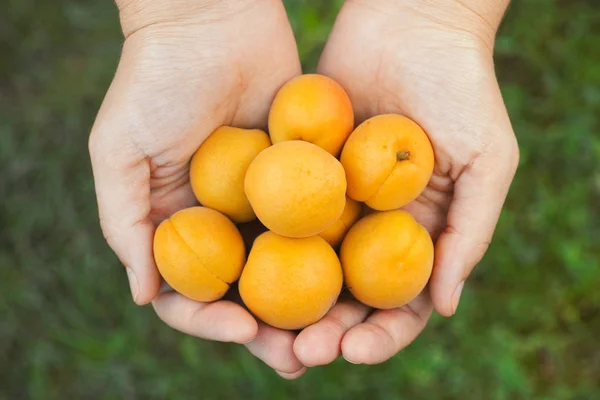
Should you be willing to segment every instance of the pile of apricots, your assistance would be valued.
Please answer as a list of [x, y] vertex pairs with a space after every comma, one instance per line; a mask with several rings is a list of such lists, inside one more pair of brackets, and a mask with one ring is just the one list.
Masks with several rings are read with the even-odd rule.
[[[177, 292], [195, 301], [210, 302], [222, 299], [237, 280], [241, 301], [254, 316], [273, 327], [290, 330], [301, 329], [320, 320], [336, 302], [345, 286], [358, 301], [377, 309], [390, 309], [406, 305], [424, 289], [432, 272], [434, 249], [430, 234], [412, 216], [401, 208], [417, 198], [427, 186], [434, 169], [434, 153], [428, 136], [418, 124], [405, 116], [390, 114], [374, 116], [356, 126], [352, 104], [347, 93], [337, 82], [323, 75], [305, 74], [291, 80], [281, 87], [270, 106], [267, 131], [223, 126], [214, 131], [194, 154], [190, 164], [189, 177], [193, 191], [200, 205], [178, 211], [158, 225], [154, 238], [154, 257], [163, 279]], [[257, 226], [261, 227], [257, 236], [247, 235]]]

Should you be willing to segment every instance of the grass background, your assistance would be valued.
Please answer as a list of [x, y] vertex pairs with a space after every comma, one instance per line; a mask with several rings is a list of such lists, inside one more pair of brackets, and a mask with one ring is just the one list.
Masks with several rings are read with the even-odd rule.
[[[595, 0], [519, 0], [512, 5], [498, 37], [496, 55], [499, 79], [522, 150], [521, 164], [489, 253], [469, 280], [457, 316], [449, 320], [434, 316], [425, 332], [407, 349], [390, 361], [377, 366], [353, 366], [342, 361], [310, 371], [297, 382], [284, 382], [240, 346], [209, 343], [179, 334], [160, 322], [150, 307], [138, 308], [131, 302], [124, 272], [106, 245], [99, 230], [87, 148], [87, 135], [118, 60], [121, 38], [116, 10], [111, 1], [83, 0], [4, 0], [0, 20], [0, 363], [0, 399], [227, 399], [231, 398], [382, 399], [600, 399], [600, 135], [600, 9]], [[287, 1], [306, 71], [313, 68], [341, 1]]]

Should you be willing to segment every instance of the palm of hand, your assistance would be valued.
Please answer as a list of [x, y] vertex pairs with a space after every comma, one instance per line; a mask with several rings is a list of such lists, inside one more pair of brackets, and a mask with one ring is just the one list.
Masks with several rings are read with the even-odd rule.
[[[158, 314], [169, 326], [199, 337], [225, 341], [248, 342], [248, 349], [287, 378], [301, 376], [304, 366], [326, 365], [341, 354], [353, 363], [381, 363], [411, 342], [423, 330], [434, 304], [440, 313], [450, 315], [454, 311], [451, 299], [457, 283], [464, 280], [487, 246], [515, 165], [514, 144], [509, 123], [494, 76], [489, 48], [468, 34], [449, 31], [416, 17], [400, 31], [397, 20], [389, 21], [375, 11], [350, 3], [342, 10], [317, 70], [334, 78], [346, 88], [354, 104], [357, 121], [388, 112], [405, 114], [420, 123], [430, 136], [436, 155], [436, 169], [428, 187], [418, 199], [406, 207], [438, 239], [434, 272], [429, 288], [410, 304], [399, 309], [374, 312], [351, 298], [342, 298], [321, 321], [297, 334], [258, 324], [241, 306], [225, 300], [207, 305], [194, 302], [172, 292], [161, 294], [152, 302]], [[160, 280], [152, 258], [151, 245], [154, 224], [172, 212], [195, 203], [188, 181], [187, 166], [193, 153], [215, 128], [223, 124], [245, 127], [264, 127], [269, 104], [278, 87], [301, 71], [294, 41], [283, 7], [259, 6], [249, 8], [226, 22], [159, 24], [138, 30], [127, 39], [119, 69], [102, 107], [89, 142], [103, 229], [109, 243], [135, 277], [131, 279], [135, 301], [142, 305], [155, 297]], [[482, 211], [482, 201], [489, 203]]]
[[437, 239], [434, 272], [428, 289], [411, 303], [399, 309], [373, 312], [353, 300], [344, 301], [333, 308], [326, 318], [302, 332], [295, 343], [296, 355], [306, 365], [321, 365], [332, 361], [341, 353], [348, 361], [371, 364], [384, 361], [412, 342], [425, 326], [434, 305], [442, 315], [454, 314], [462, 284], [472, 268], [483, 255], [490, 241], [495, 223], [515, 168], [518, 156], [514, 139], [494, 74], [490, 45], [472, 34], [443, 27], [419, 15], [413, 15], [404, 23], [357, 3], [348, 3], [341, 12], [320, 61], [318, 71], [335, 79], [345, 87], [353, 102], [358, 123], [377, 114], [400, 113], [416, 120], [429, 134], [436, 156], [436, 166], [428, 187], [417, 199], [405, 207]]
[[[144, 23], [144, 28], [128, 32], [118, 70], [97, 117], [90, 139], [90, 148], [102, 227], [108, 242], [127, 268], [134, 299], [138, 304], [152, 303], [159, 317], [173, 328], [198, 337], [223, 341], [247, 342], [257, 335], [257, 322], [239, 304], [225, 300], [209, 304], [195, 302], [171, 291], [158, 294], [160, 278], [152, 256], [152, 241], [155, 224], [178, 210], [196, 203], [188, 179], [188, 164], [194, 152], [213, 130], [222, 125], [232, 125], [240, 127], [264, 127], [272, 98], [281, 85], [301, 72], [295, 41], [283, 6], [275, 7], [270, 3], [257, 2], [223, 20], [178, 19], [174, 22]], [[255, 343], [252, 349], [256, 354], [261, 349]]]
[[[382, 37], [390, 31], [392, 25], [375, 28], [354, 23], [353, 16], [341, 13], [336, 29], [330, 39], [319, 64], [319, 71], [340, 81], [348, 91], [352, 99], [358, 123], [377, 114], [396, 113], [406, 115], [417, 121], [428, 133], [436, 154], [436, 167], [428, 187], [418, 199], [406, 207], [425, 225], [435, 238], [446, 227], [446, 218], [456, 182], [465, 168], [484, 152], [494, 139], [488, 135], [488, 126], [494, 117], [496, 102], [500, 99], [488, 49], [474, 37], [464, 33], [453, 33], [437, 28], [417, 27], [400, 31], [382, 41]], [[342, 25], [352, 24], [352, 30]]]
[[[261, 23], [261, 19], [273, 20], [273, 10], [252, 9], [245, 11], [252, 15], [236, 14], [225, 23], [213, 24], [190, 23], [171, 26], [153, 26], [137, 31], [127, 38], [118, 70], [98, 117], [94, 131], [98, 140], [117, 149], [126, 146], [134, 153], [147, 159], [150, 176], [151, 213], [156, 221], [193, 202], [193, 197], [187, 181], [187, 165], [194, 152], [212, 131], [221, 125], [231, 124], [242, 127], [261, 127], [265, 125], [268, 106], [275, 92], [283, 82], [300, 73], [300, 66], [292, 34], [285, 20], [277, 25]], [[127, 121], [124, 128], [114, 117], [115, 112]], [[231, 33], [245, 28], [247, 33], [243, 36]], [[111, 130], [112, 125], [119, 125], [119, 130]], [[146, 215], [136, 215], [139, 220]], [[109, 113], [111, 118], [102, 118]]]

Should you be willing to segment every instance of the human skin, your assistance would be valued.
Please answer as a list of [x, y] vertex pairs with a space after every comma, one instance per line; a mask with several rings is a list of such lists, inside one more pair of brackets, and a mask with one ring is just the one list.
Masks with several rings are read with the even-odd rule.
[[159, 318], [176, 330], [205, 339], [242, 343], [253, 353], [284, 376], [300, 375], [305, 369], [292, 352], [293, 336], [287, 332], [272, 329], [256, 321], [241, 305], [226, 300], [206, 304], [190, 300], [168, 289], [159, 291], [161, 281], [152, 253], [153, 234], [158, 223], [178, 210], [197, 204], [188, 179], [188, 165], [194, 152], [213, 130], [222, 125], [266, 129], [269, 106], [276, 92], [284, 83], [302, 73], [295, 42], [283, 4], [278, 0], [188, 0], [166, 1], [144, 0], [117, 0], [125, 40], [117, 72], [100, 109], [89, 139], [89, 145], [102, 230], [109, 244], [126, 268], [135, 304], [143, 305], [151, 302]]
[[418, 199], [405, 208], [437, 238], [434, 271], [429, 287], [409, 305], [398, 309], [375, 312], [351, 299], [341, 299], [321, 321], [297, 335], [258, 323], [240, 306], [227, 300], [203, 305], [168, 291], [158, 295], [160, 280], [152, 256], [152, 236], [157, 223], [177, 210], [195, 204], [187, 176], [187, 165], [195, 149], [215, 128], [223, 124], [266, 128], [268, 106], [279, 86], [301, 72], [291, 29], [279, 0], [235, 1], [182, 1], [120, 0], [121, 22], [126, 38], [120, 63], [90, 136], [90, 149], [102, 228], [107, 241], [126, 267], [136, 304], [152, 302], [158, 316], [175, 329], [201, 338], [245, 343], [250, 351], [289, 380], [302, 376], [307, 366], [325, 365], [341, 355], [351, 362], [371, 364], [385, 361], [413, 341], [425, 326], [434, 306], [445, 317], [454, 314], [464, 280], [486, 251], [518, 162], [518, 149], [494, 74], [492, 52], [496, 30], [507, 5], [507, 0], [383, 0], [347, 1], [340, 13], [316, 71], [334, 78], [346, 89], [354, 105], [357, 124], [371, 116], [388, 112], [405, 114], [426, 129], [434, 147], [437, 162], [430, 184]]
[[404, 208], [423, 224], [436, 241], [434, 269], [429, 285], [414, 301], [398, 309], [374, 311], [354, 300], [346, 300], [333, 307], [324, 319], [300, 333], [294, 344], [295, 355], [307, 366], [327, 364], [340, 356], [353, 363], [375, 364], [387, 360], [412, 342], [424, 328], [434, 307], [442, 316], [452, 316], [456, 311], [464, 282], [488, 248], [502, 207], [518, 164], [518, 147], [494, 73], [493, 48], [496, 31], [508, 4], [507, 0], [363, 0], [346, 1], [338, 17], [319, 64], [318, 71], [335, 79], [346, 89], [353, 103], [358, 123], [374, 115], [393, 113], [406, 115], [422, 126], [432, 141], [436, 161], [433, 175], [423, 194]]

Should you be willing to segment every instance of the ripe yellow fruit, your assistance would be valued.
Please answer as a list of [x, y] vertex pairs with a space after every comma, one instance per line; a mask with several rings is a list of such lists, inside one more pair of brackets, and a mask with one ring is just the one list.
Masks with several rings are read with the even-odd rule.
[[367, 215], [357, 222], [348, 232], [341, 246], [340, 255], [346, 285], [354, 296], [364, 304], [380, 309], [390, 309], [402, 306], [414, 299], [425, 287], [431, 275], [434, 258], [434, 246], [429, 233], [407, 212], [400, 210], [379, 212]]
[[264, 131], [257, 129], [244, 129], [227, 126], [222, 126], [213, 132], [200, 147], [193, 156], [190, 166], [190, 180], [193, 191], [198, 201], [203, 205], [223, 213], [235, 222], [241, 223], [250, 221], [256, 218], [244, 191], [244, 183], [245, 175], [249, 165], [260, 152], [271, 145], [268, 135]]
[[155, 261], [161, 275], [174, 290], [191, 299], [203, 302], [218, 300], [227, 292], [230, 284], [239, 278], [246, 259], [244, 242], [236, 226], [225, 216], [217, 211], [204, 207], [192, 207], [177, 212], [160, 224], [156, 230], [153, 245]]
[[341, 216], [346, 200], [346, 182], [343, 167], [337, 159], [316, 145], [302, 141], [285, 141], [273, 145], [263, 151], [256, 157], [247, 170], [245, 181], [245, 192], [249, 201], [259, 220], [270, 230], [283, 236], [300, 238], [317, 235], [335, 222]]
[[352, 226], [359, 218], [361, 214], [362, 208], [361, 204], [347, 197], [345, 206], [341, 216], [337, 219], [335, 223], [319, 234], [323, 238], [334, 248], [338, 247], [341, 243], [345, 235]]
[[354, 127], [354, 118], [353, 107], [349, 97], [340, 84], [327, 76], [316, 74], [306, 74], [297, 77], [284, 84], [275, 97], [269, 112], [269, 133], [273, 144], [288, 140], [303, 140], [318, 145], [337, 158], [346, 140]]
[[365, 202], [370, 208], [381, 211], [397, 209], [416, 199], [423, 191], [430, 180], [434, 167], [434, 152], [428, 137], [421, 127], [407, 117], [394, 114], [387, 114], [373, 117], [363, 122], [352, 132], [343, 149], [340, 159], [346, 173], [348, 188], [348, 196], [357, 201]]
[[335, 252], [329, 244], [319, 236], [297, 239], [284, 237], [271, 232], [265, 232], [255, 240], [239, 282], [239, 290], [241, 298], [248, 309], [264, 322], [274, 327], [291, 330], [301, 329], [320, 320], [335, 303], [341, 291], [343, 281], [341, 265]]

